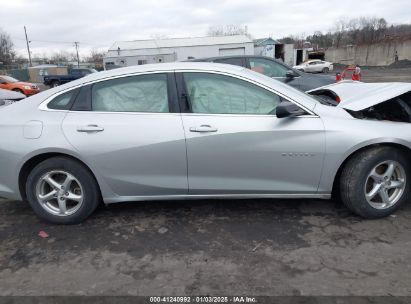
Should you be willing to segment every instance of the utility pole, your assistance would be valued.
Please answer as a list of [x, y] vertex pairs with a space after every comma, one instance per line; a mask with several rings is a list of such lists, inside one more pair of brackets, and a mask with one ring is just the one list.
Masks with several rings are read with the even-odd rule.
[[74, 42], [74, 43], [76, 50], [77, 57], [78, 69], [80, 64], [79, 54], [78, 49], [79, 51], [79, 42]]
[[32, 65], [31, 54], [29, 45], [30, 41], [28, 39], [27, 35], [26, 26], [24, 26], [24, 29], [26, 41], [27, 48], [29, 59], [29, 66], [32, 67]]

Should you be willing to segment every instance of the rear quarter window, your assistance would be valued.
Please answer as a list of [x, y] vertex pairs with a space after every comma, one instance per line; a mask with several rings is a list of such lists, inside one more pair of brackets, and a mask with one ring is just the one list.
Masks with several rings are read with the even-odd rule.
[[59, 95], [49, 102], [47, 106], [49, 109], [62, 110], [70, 110], [71, 107], [79, 91], [79, 89], [74, 89]]

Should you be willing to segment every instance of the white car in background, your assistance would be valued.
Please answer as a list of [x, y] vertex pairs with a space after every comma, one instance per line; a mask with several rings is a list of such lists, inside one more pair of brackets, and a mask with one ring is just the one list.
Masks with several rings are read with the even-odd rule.
[[303, 72], [314, 73], [327, 73], [331, 71], [333, 71], [333, 63], [325, 61], [319, 60], [309, 60], [305, 62], [295, 66], [293, 68]]

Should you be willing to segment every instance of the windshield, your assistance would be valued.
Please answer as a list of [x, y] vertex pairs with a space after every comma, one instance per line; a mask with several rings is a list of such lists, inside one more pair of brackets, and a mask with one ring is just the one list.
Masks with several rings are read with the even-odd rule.
[[12, 77], [8, 76], [3, 76], [0, 78], [10, 83], [18, 82], [19, 80], [16, 79]]

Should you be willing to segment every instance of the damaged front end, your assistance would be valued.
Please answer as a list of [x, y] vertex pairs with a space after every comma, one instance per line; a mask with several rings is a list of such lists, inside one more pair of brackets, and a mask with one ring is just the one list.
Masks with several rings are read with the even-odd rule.
[[403, 122], [411, 123], [411, 83], [365, 83], [354, 81], [346, 81], [340, 83], [329, 85], [306, 92], [314, 97], [321, 103], [330, 106], [341, 107], [354, 117], [358, 119], [368, 119], [384, 121]]
[[363, 110], [357, 111], [346, 109], [346, 111], [356, 118], [361, 119], [369, 119], [387, 121], [402, 122], [406, 122], [411, 123], [411, 92], [409, 92], [404, 94], [386, 101], [370, 107]]

